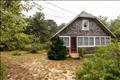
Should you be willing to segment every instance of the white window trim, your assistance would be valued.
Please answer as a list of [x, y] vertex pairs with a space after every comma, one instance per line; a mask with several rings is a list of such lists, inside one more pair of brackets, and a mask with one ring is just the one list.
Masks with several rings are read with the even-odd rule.
[[61, 37], [68, 37], [69, 39], [69, 46], [65, 46], [67, 47], [70, 47], [70, 36], [58, 36]]
[[[89, 29], [89, 20], [87, 19], [83, 19], [82, 22], [82, 30], [88, 31]], [[85, 29], [84, 25], [85, 21], [88, 21], [88, 28]]]
[[[80, 47], [91, 47], [102, 46], [106, 46], [106, 38], [108, 37], [110, 41], [109, 45], [110, 43], [111, 45], [111, 37], [109, 36], [77, 36], [77, 46]], [[78, 38], [80, 37], [88, 37], [88, 45], [78, 45], [78, 41], [79, 43]], [[96, 37], [100, 37], [100, 45], [96, 45], [95, 43], [95, 39]], [[92, 37], [93, 37], [94, 43], [94, 45], [89, 45], [89, 38]], [[104, 37], [105, 39], [105, 45], [101, 45], [101, 37]], [[84, 39], [83, 41], [84, 44]], [[81, 38], [83, 39], [85, 38]]]

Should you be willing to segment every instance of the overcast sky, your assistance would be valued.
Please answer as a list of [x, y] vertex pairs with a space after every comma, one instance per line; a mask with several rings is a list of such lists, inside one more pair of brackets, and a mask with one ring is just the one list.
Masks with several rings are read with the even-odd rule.
[[[112, 19], [118, 18], [117, 17], [119, 14], [120, 16], [120, 1], [48, 1], [44, 2], [46, 1], [34, 1], [39, 4], [44, 8], [42, 12], [45, 14], [45, 18], [48, 19], [52, 19], [56, 21], [58, 23], [56, 24], [67, 23], [80, 13], [81, 11], [85, 11], [92, 14], [96, 16], [102, 15], [103, 16], [107, 16], [109, 20]], [[28, 16], [35, 14], [35, 12], [38, 10], [34, 9], [28, 12], [29, 13], [24, 12], [25, 15]], [[51, 3], [54, 4], [57, 6], [58, 6], [67, 10], [71, 11], [72, 12], [67, 12], [56, 7], [50, 4]], [[51, 2], [49, 3], [47, 3], [47, 2]]]

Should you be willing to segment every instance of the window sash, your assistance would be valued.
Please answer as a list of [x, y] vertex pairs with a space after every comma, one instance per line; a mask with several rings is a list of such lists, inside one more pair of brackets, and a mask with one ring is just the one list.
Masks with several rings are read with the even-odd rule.
[[60, 39], [62, 39], [64, 43], [64, 46], [69, 47], [70, 46], [69, 41], [70, 37], [69, 39], [69, 36], [60, 36]]
[[78, 47], [91, 47], [100, 46], [104, 46], [110, 44], [110, 37], [106, 36], [78, 36]]
[[[89, 30], [89, 20], [85, 19], [83, 19], [82, 22], [82, 30]], [[84, 26], [86, 23], [87, 26], [86, 27]]]
[[95, 45], [98, 45], [96, 46], [100, 45], [100, 37], [95, 37]]
[[94, 45], [94, 37], [89, 37], [89, 45]]

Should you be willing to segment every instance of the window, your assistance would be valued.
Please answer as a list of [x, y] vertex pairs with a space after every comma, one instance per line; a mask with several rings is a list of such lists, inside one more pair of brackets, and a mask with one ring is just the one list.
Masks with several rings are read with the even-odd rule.
[[62, 39], [64, 43], [64, 46], [69, 47], [69, 36], [64, 36], [66, 37], [62, 36], [62, 38], [60, 35], [60, 39]]
[[95, 37], [95, 45], [100, 45], [100, 37]]
[[94, 38], [93, 37], [89, 37], [89, 45], [94, 45]]
[[107, 36], [98, 36], [100, 37], [96, 36], [78, 36], [78, 47], [93, 47], [97, 46], [108, 45], [110, 42], [110, 38]]
[[103, 37], [95, 37], [95, 44], [96, 46], [101, 45], [107, 45], [111, 42], [110, 41], [109, 37], [105, 36]]
[[110, 41], [109, 37], [106, 37], [106, 44], [107, 46], [110, 42]]
[[101, 37], [101, 45], [105, 45], [105, 37]]
[[79, 35], [78, 40], [78, 46], [81, 47], [79, 46], [83, 47], [87, 47], [94, 46], [94, 37], [88, 37], [82, 36], [80, 37]]
[[84, 45], [88, 45], [88, 37], [84, 37]]
[[64, 44], [65, 46], [69, 46], [69, 37], [64, 37]]
[[79, 37], [78, 40], [78, 45], [83, 45], [83, 37]]
[[82, 20], [82, 30], [89, 30], [89, 20]]

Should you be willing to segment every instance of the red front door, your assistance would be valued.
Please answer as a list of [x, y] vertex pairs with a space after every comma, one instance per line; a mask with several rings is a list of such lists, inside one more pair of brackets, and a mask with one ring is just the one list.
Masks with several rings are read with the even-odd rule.
[[76, 37], [71, 37], [71, 53], [77, 53], [77, 49], [76, 42]]

